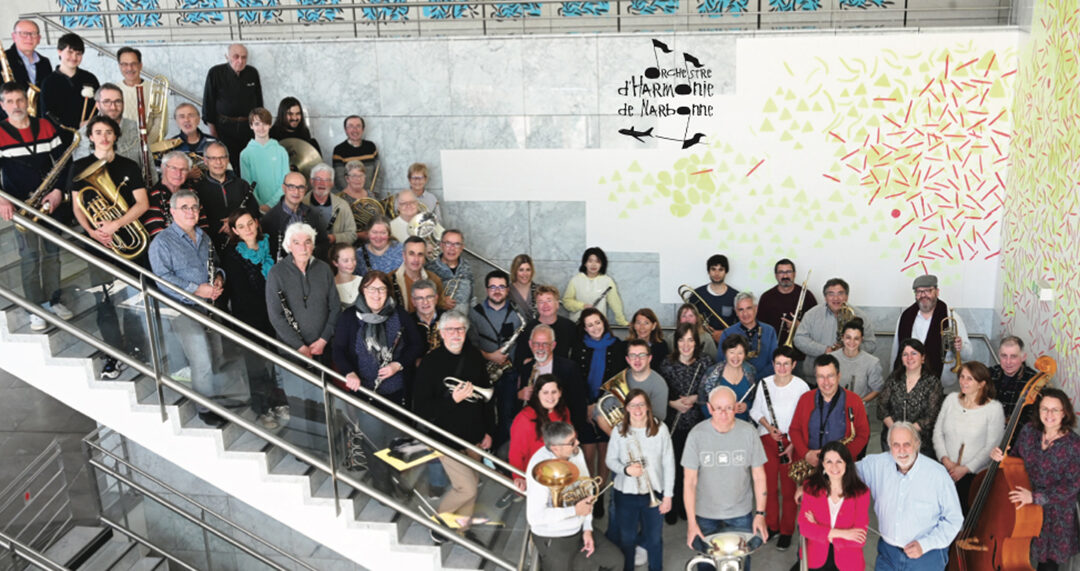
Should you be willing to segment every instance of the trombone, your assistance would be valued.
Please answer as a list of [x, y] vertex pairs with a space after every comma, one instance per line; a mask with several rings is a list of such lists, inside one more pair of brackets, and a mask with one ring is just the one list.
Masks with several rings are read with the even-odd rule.
[[797, 329], [804, 304], [807, 291], [806, 287], [812, 270], [809, 270], [803, 283], [802, 283], [800, 295], [794, 312], [792, 315], [791, 325], [783, 345], [789, 348], [793, 346], [793, 337]]
[[[698, 305], [691, 301], [691, 298], [696, 298], [703, 308], [709, 312], [710, 315], [718, 321], [723, 329], [727, 329], [730, 325], [715, 312], [709, 304], [690, 286], [686, 284], [681, 284], [678, 289], [678, 294], [682, 299], [686, 303]], [[705, 328], [712, 329], [708, 324], [708, 320], [705, 318]]]

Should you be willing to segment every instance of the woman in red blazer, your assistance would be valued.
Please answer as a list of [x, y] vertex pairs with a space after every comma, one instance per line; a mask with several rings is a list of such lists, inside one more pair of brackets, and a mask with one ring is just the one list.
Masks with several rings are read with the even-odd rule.
[[865, 569], [863, 547], [865, 543], [869, 519], [870, 492], [858, 476], [851, 452], [836, 440], [825, 445], [821, 451], [822, 461], [806, 481], [798, 518], [800, 533], [806, 540], [806, 552], [802, 555], [806, 560], [810, 569], [842, 571]]

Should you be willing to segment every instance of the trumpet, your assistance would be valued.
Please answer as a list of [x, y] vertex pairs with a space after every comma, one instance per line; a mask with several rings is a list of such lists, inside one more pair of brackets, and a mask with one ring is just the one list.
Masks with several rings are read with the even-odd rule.
[[641, 493], [641, 487], [647, 487], [650, 500], [649, 508], [653, 508], [657, 507], [661, 504], [661, 500], [655, 494], [647, 468], [647, 460], [644, 456], [639, 442], [636, 437], [632, 441], [632, 443], [639, 453], [635, 455], [632, 448], [628, 447], [629, 464], [638, 463], [642, 469], [642, 474], [636, 478], [638, 492]]
[[[464, 401], [469, 402], [487, 402], [491, 400], [494, 392], [493, 388], [480, 387], [474, 384], [473, 387], [473, 392], [470, 396], [465, 398]], [[469, 382], [455, 377], [454, 377], [444, 377], [443, 383], [450, 392], [454, 392], [458, 388]]]
[[955, 341], [959, 333], [957, 320], [955, 318], [954, 311], [950, 308], [949, 315], [941, 320], [940, 326], [941, 348], [941, 362], [948, 364], [947, 357], [950, 350], [953, 350], [955, 359], [955, 363], [950, 369], [954, 374], [959, 375], [963, 365], [959, 352], [955, 352], [954, 347]]
[[597, 497], [613, 485], [613, 481], [601, 488], [602, 482], [601, 477], [585, 478], [579, 478], [580, 472], [575, 464], [569, 461], [555, 458], [538, 462], [532, 471], [532, 477], [539, 483], [548, 488], [551, 494], [551, 501], [552, 507], [566, 507], [573, 506], [583, 500]]
[[[718, 321], [723, 329], [727, 329], [730, 325], [724, 321], [692, 287], [686, 284], [681, 284], [678, 289], [678, 294], [682, 299], [686, 303], [697, 305], [690, 299], [695, 298], [703, 308], [709, 312], [710, 315]], [[705, 326], [711, 333], [714, 329], [708, 323], [708, 319], [705, 319]]]
[[790, 328], [783, 345], [789, 348], [793, 346], [793, 337], [798, 326], [807, 291], [806, 287], [812, 270], [809, 270], [802, 284], [800, 295], [794, 312], [792, 315], [792, 320]]

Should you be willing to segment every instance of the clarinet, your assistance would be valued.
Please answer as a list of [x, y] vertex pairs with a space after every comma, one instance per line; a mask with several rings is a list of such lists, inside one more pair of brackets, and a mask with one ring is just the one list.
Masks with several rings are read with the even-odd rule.
[[332, 234], [332, 231], [334, 224], [340, 213], [340, 210], [334, 210], [331, 216], [328, 221], [326, 230], [327, 234]]
[[283, 257], [284, 245], [284, 232], [279, 232], [278, 237], [278, 245], [277, 249], [275, 262], [280, 262]]
[[255, 183], [253, 183], [248, 191], [244, 196], [236, 209], [242, 210], [246, 210], [246, 205], [251, 196], [255, 195], [254, 194]]
[[[400, 341], [402, 334], [402, 329], [399, 329], [389, 350], [381, 356], [379, 364], [379, 369], [388, 366], [393, 359], [393, 353]], [[377, 376], [373, 384], [374, 390], [377, 394], [379, 388], [385, 379], [379, 379]]]
[[595, 308], [601, 301], [603, 301], [614, 286], [608, 286], [596, 299], [591, 305]]
[[295, 333], [302, 336], [302, 335], [299, 323], [297, 322], [293, 313], [289, 306], [283, 290], [279, 289], [277, 291], [283, 313], [286, 320]]
[[213, 255], [209, 255], [206, 266], [207, 270], [208, 279], [208, 283], [212, 286], [214, 285], [217, 269], [214, 263]]

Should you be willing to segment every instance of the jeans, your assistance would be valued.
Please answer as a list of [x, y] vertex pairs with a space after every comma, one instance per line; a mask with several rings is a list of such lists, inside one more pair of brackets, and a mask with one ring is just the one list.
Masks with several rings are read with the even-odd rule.
[[921, 557], [914, 559], [908, 557], [902, 547], [893, 546], [879, 539], [877, 546], [877, 556], [874, 567], [878, 571], [941, 571], [946, 568], [948, 557], [947, 549], [937, 549], [924, 552]]
[[608, 528], [617, 528], [618, 545], [622, 551], [624, 558], [624, 571], [634, 571], [635, 548], [639, 538], [639, 526], [642, 546], [648, 553], [649, 571], [661, 571], [663, 562], [662, 532], [663, 518], [658, 507], [649, 507], [650, 498], [648, 494], [626, 494], [614, 489], [614, 505], [618, 506], [618, 519], [612, 519]]
[[593, 531], [595, 551], [590, 557], [581, 551], [583, 544], [583, 533], [579, 532], [566, 537], [550, 538], [539, 536], [534, 536], [534, 540], [541, 559], [541, 571], [580, 571], [601, 569], [615, 571], [623, 567], [623, 558], [619, 549], [603, 536]]
[[[221, 384], [218, 380], [214, 364], [222, 361], [221, 339], [215, 334], [208, 334], [205, 327], [196, 321], [185, 316], [181, 316], [171, 321], [172, 329], [176, 335], [189, 366], [190, 370], [192, 390], [207, 398], [213, 398], [220, 392]], [[196, 405], [198, 413], [207, 412], [207, 408], [201, 405]]]
[[515, 416], [522, 409], [522, 404], [516, 396], [518, 376], [512, 367], [497, 380], [494, 387], [497, 415], [497, 425], [493, 440], [493, 445], [496, 449], [504, 443], [509, 442], [511, 425]]
[[[753, 512], [744, 515], [726, 519], [711, 519], [700, 516], [696, 516], [696, 520], [703, 536], [707, 537], [712, 534], [726, 530], [752, 532]], [[707, 553], [709, 549], [705, 542], [700, 538], [695, 538], [694, 543], [694, 549], [702, 553]], [[744, 560], [743, 567], [743, 571], [750, 571], [751, 567], [751, 559], [748, 555]], [[699, 566], [698, 571], [703, 571], [709, 569], [703, 564]]]
[[20, 272], [25, 297], [36, 304], [60, 301], [60, 270], [59, 247], [54, 243], [29, 232], [17, 232], [15, 234], [20, 260]]

